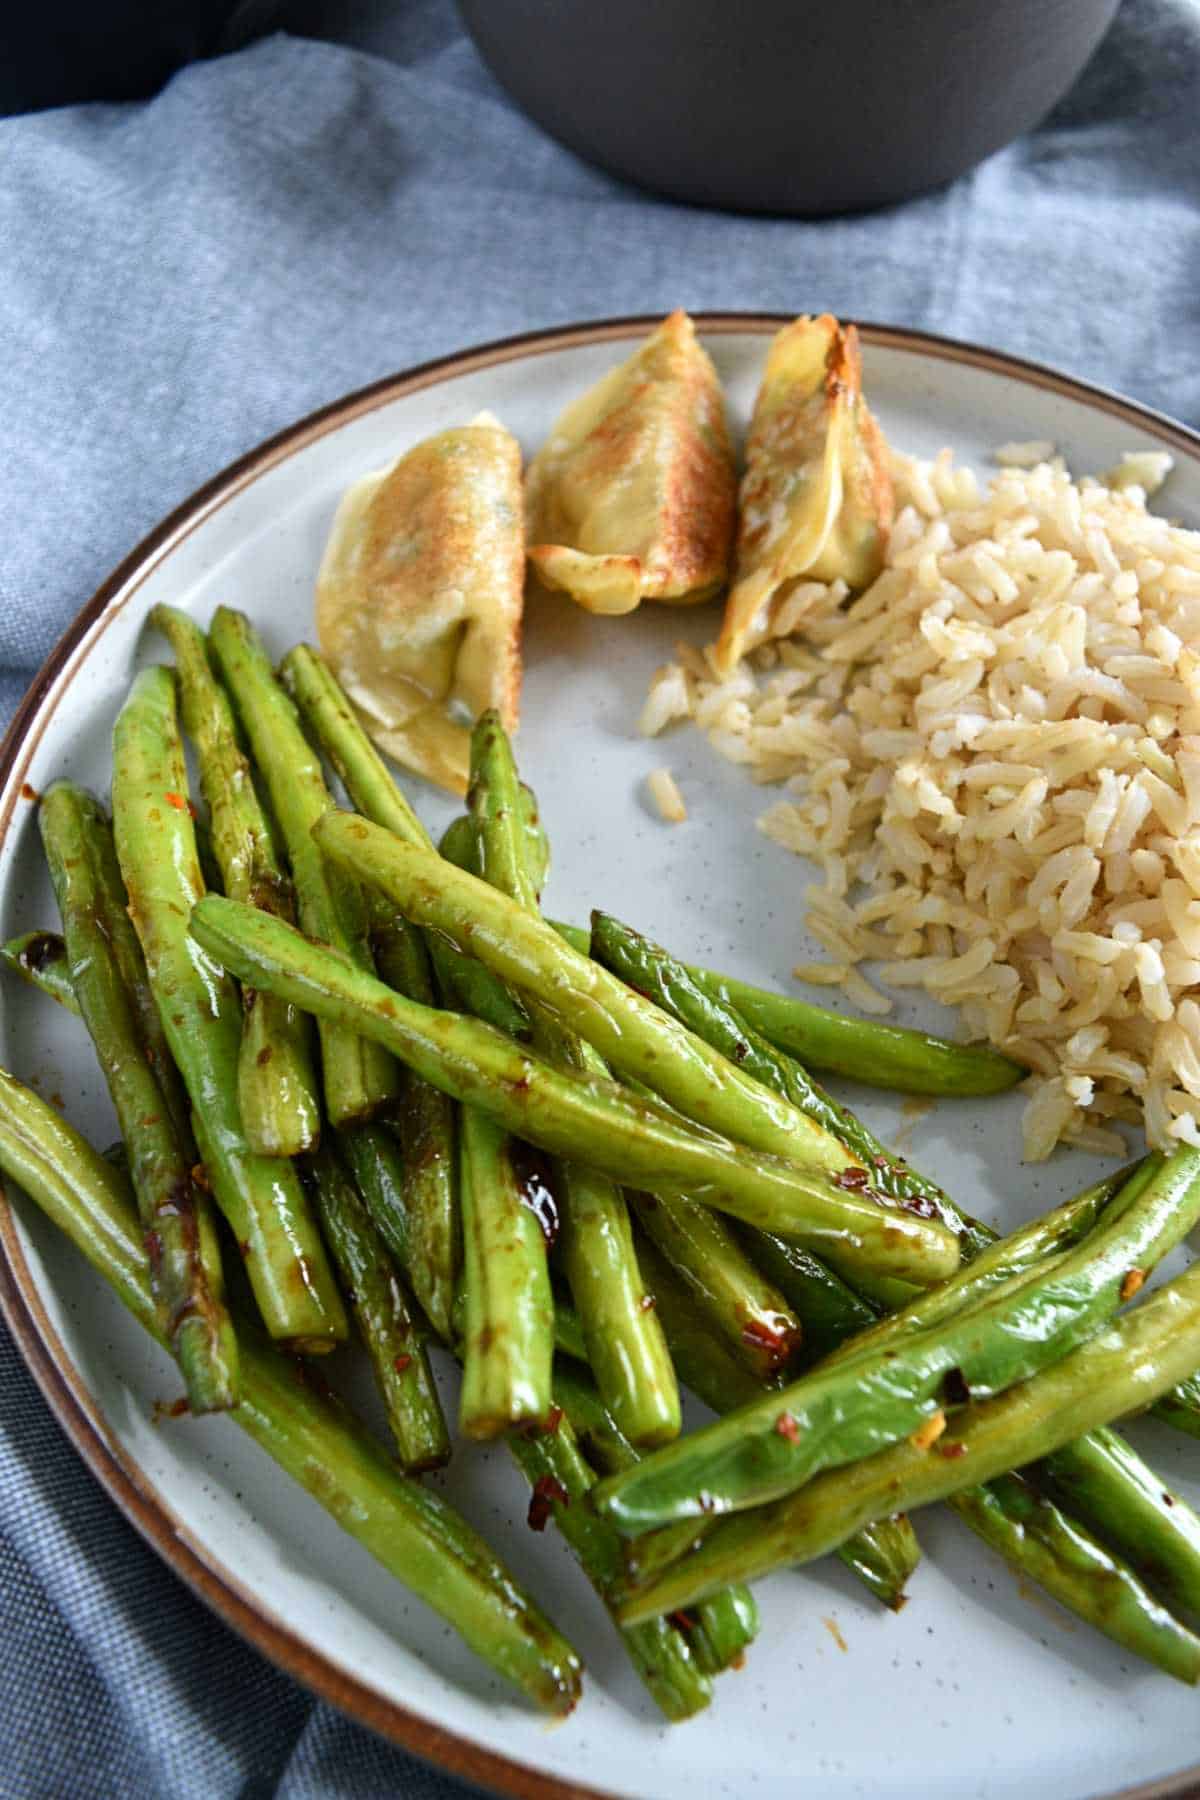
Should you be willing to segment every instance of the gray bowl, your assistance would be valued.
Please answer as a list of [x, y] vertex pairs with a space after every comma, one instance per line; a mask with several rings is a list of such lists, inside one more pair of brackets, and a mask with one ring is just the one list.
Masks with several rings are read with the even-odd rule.
[[629, 180], [679, 200], [735, 210], [812, 216], [881, 206], [945, 183], [1036, 124], [1070, 87], [1117, 11], [1118, 0], [846, 0], [804, 5], [801, 0], [468, 0], [458, 0], [465, 24], [495, 76], [538, 123], [578, 154]]

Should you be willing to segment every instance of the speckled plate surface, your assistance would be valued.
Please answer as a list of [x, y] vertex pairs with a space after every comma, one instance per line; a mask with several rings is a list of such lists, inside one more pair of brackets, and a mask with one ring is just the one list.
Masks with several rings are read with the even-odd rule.
[[[610, 1794], [660, 1800], [797, 1793], [958, 1799], [1187, 1792], [1200, 1758], [1200, 1710], [1192, 1693], [1137, 1665], [1027, 1590], [941, 1510], [920, 1518], [926, 1557], [898, 1618], [870, 1605], [838, 1565], [780, 1575], [760, 1586], [764, 1630], [743, 1671], [720, 1679], [711, 1712], [684, 1727], [664, 1728], [626, 1664], [601, 1609], [560, 1544], [526, 1531], [524, 1492], [501, 1451], [463, 1445], [440, 1485], [489, 1535], [576, 1642], [589, 1664], [585, 1699], [569, 1722], [548, 1728], [483, 1669], [226, 1420], [155, 1422], [155, 1404], [178, 1391], [170, 1365], [19, 1193], [0, 1209], [0, 1303], [52, 1407], [112, 1496], [187, 1582], [268, 1655], [372, 1727], [489, 1787], [526, 1795]], [[313, 576], [338, 495], [353, 480], [427, 434], [490, 407], [534, 450], [562, 404], [620, 357], [650, 322], [617, 320], [489, 346], [385, 382], [297, 426], [220, 476], [141, 544], [82, 613], [39, 676], [0, 753], [0, 930], [5, 936], [53, 918], [28, 792], [63, 774], [106, 788], [111, 724], [134, 667], [157, 652], [141, 630], [152, 604], [165, 598], [205, 619], [220, 600], [249, 610], [276, 651], [312, 631]], [[591, 619], [565, 603], [531, 609], [520, 755], [553, 838], [552, 911], [571, 919], [602, 903], [692, 957], [762, 982], [787, 983], [794, 962], [817, 953], [800, 929], [805, 868], [754, 829], [768, 796], [689, 731], [650, 745], [635, 734], [645, 682], [679, 637], [705, 642], [716, 616], [647, 608], [628, 620]], [[949, 443], [984, 470], [992, 446], [1009, 439], [1052, 438], [1080, 473], [1105, 469], [1129, 448], [1168, 447], [1179, 464], [1157, 504], [1187, 523], [1200, 525], [1200, 438], [1124, 402], [994, 354], [895, 330], [865, 329], [866, 386], [890, 438], [926, 455]], [[1006, 1229], [1083, 1184], [1101, 1165], [1074, 1152], [1034, 1171], [1015, 1163], [1020, 1099], [943, 1105], [917, 1122], [887, 1097], [855, 1093], [855, 1105], [976, 1212]], [[102, 1086], [79, 1026], [34, 995], [4, 988], [0, 1062], [62, 1098], [69, 1117], [101, 1143], [115, 1131]], [[740, 428], [751, 406], [772, 319], [726, 314], [701, 321]], [[1136, 1432], [1170, 1480], [1200, 1495], [1200, 1452], [1154, 1426]], [[686, 825], [665, 827], [646, 802], [645, 777], [669, 762], [691, 809]], [[449, 802], [414, 782], [413, 798], [432, 827], [449, 818]], [[937, 1010], [912, 1008], [902, 1018], [934, 1025]]]

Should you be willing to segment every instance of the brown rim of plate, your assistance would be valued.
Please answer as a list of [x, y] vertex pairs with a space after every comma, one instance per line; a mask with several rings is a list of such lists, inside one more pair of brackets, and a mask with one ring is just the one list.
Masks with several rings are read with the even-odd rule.
[[[356, 1720], [443, 1769], [521, 1800], [606, 1800], [606, 1790], [562, 1781], [437, 1726], [351, 1676], [248, 1595], [234, 1576], [189, 1544], [179, 1521], [112, 1436], [48, 1317], [21, 1245], [11, 1209], [0, 1185], [0, 1310], [48, 1404], [84, 1461], [133, 1526], [200, 1598], [256, 1649], [315, 1693]], [[44, 722], [39, 719], [47, 695], [70, 669], [93, 625], [128, 602], [151, 570], [208, 516], [271, 467], [360, 416], [440, 381], [525, 357], [638, 336], [661, 321], [658, 314], [601, 320], [523, 334], [443, 357], [380, 380], [303, 418], [229, 465], [170, 514], [119, 565], [74, 618], [34, 679], [0, 745], [0, 845], [5, 841]], [[1145, 407], [1034, 362], [916, 330], [864, 323], [858, 326], [864, 343], [959, 363], [1048, 390], [1122, 420], [1190, 459], [1200, 460], [1200, 434]], [[790, 315], [747, 312], [693, 313], [704, 335], [777, 331]], [[1200, 1794], [1200, 1764], [1165, 1778], [1114, 1793], [1108, 1800], [1179, 1800]]]

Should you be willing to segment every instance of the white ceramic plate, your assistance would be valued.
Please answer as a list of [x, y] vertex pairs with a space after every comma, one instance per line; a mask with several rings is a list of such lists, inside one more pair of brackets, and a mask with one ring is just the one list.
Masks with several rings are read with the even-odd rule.
[[[526, 1495], [501, 1450], [462, 1446], [442, 1484], [534, 1589], [587, 1658], [586, 1697], [573, 1718], [552, 1729], [522, 1706], [270, 1463], [225, 1420], [154, 1422], [154, 1404], [178, 1391], [171, 1367], [20, 1195], [0, 1220], [0, 1301], [50, 1402], [116, 1500], [185, 1578], [268, 1654], [375, 1728], [488, 1785], [523, 1794], [607, 1793], [669, 1800], [807, 1791], [825, 1796], [1055, 1796], [1185, 1791], [1181, 1771], [1200, 1763], [1200, 1710], [1192, 1693], [1143, 1668], [1030, 1592], [941, 1511], [920, 1518], [925, 1557], [902, 1616], [883, 1613], [834, 1564], [776, 1577], [759, 1588], [764, 1628], [743, 1672], [721, 1678], [710, 1713], [686, 1726], [665, 1728], [630, 1671], [600, 1607], [559, 1542], [525, 1529]], [[312, 631], [313, 576], [337, 498], [350, 482], [427, 434], [491, 407], [533, 451], [562, 404], [613, 363], [650, 322], [624, 320], [477, 350], [382, 384], [298, 426], [217, 479], [140, 547], [81, 615], [38, 679], [0, 754], [0, 932], [7, 935], [54, 919], [29, 794], [63, 774], [107, 788], [111, 723], [135, 665], [162, 653], [141, 626], [160, 598], [206, 618], [220, 600], [248, 610], [277, 652]], [[539, 794], [555, 852], [549, 900], [556, 915], [580, 919], [601, 903], [693, 958], [761, 982], [786, 984], [794, 962], [817, 953], [800, 929], [805, 868], [754, 829], [768, 796], [689, 731], [649, 744], [634, 729], [647, 680], [680, 636], [706, 641], [715, 616], [648, 607], [631, 620], [593, 620], [564, 602], [530, 616], [520, 762]], [[1179, 464], [1158, 503], [1187, 523], [1200, 525], [1200, 438], [1116, 399], [991, 354], [901, 332], [866, 329], [866, 388], [893, 442], [926, 455], [949, 443], [985, 470], [991, 447], [1010, 439], [1051, 438], [1079, 473], [1106, 469], [1128, 448], [1169, 447]], [[1014, 1161], [1020, 1099], [943, 1105], [914, 1128], [897, 1102], [858, 1091], [854, 1103], [975, 1212], [1007, 1229], [1094, 1177], [1096, 1161], [1070, 1153], [1035, 1171]], [[89, 1047], [77, 1025], [34, 995], [5, 984], [0, 1062], [64, 1100], [68, 1117], [103, 1144], [115, 1131]], [[702, 322], [740, 426], [750, 410], [772, 319], [721, 315]], [[667, 761], [691, 809], [686, 826], [665, 827], [646, 803], [645, 776]], [[1156, 1427], [1137, 1430], [1167, 1477], [1187, 1490], [1200, 1452]], [[433, 827], [450, 817], [446, 799], [412, 783], [416, 804]]]

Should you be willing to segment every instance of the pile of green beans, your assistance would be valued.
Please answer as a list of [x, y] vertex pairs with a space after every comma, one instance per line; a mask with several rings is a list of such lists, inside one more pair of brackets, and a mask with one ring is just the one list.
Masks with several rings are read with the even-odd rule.
[[[137, 675], [114, 728], [111, 812], [71, 782], [48, 788], [38, 816], [62, 928], [29, 930], [0, 948], [0, 962], [80, 1018], [92, 1040], [122, 1134], [119, 1158], [101, 1157], [26, 1087], [0, 1071], [0, 1169], [44, 1209], [178, 1363], [192, 1413], [225, 1410], [396, 1576], [535, 1703], [561, 1714], [580, 1692], [579, 1658], [470, 1527], [419, 1479], [454, 1451], [435, 1376], [439, 1352], [460, 1362], [459, 1436], [502, 1441], [531, 1488], [530, 1525], [555, 1523], [595, 1589], [645, 1687], [668, 1720], [692, 1717], [753, 1645], [759, 1618], [748, 1584], [772, 1569], [835, 1553], [886, 1606], [899, 1610], [921, 1556], [909, 1512], [941, 1500], [1012, 1566], [1120, 1645], [1183, 1681], [1200, 1681], [1200, 1520], [1109, 1427], [1144, 1407], [1200, 1437], [1200, 1274], [1192, 1269], [1123, 1312], [1155, 1267], [1200, 1220], [1200, 1152], [1148, 1156], [1002, 1240], [876, 1137], [812, 1078], [817, 1067], [906, 1092], [979, 1097], [1009, 1088], [1024, 1072], [998, 1053], [834, 1014], [683, 963], [605, 913], [584, 933], [542, 918], [549, 839], [495, 714], [475, 724], [467, 809], [436, 846], [325, 663], [301, 644], [276, 669], [248, 617], [220, 607], [207, 634], [185, 613], [160, 605], [150, 618], [175, 660]], [[387, 1450], [319, 1383], [296, 1383], [291, 1362], [326, 1352], [354, 1333], [381, 1396]], [[682, 1387], [719, 1417], [681, 1436]], [[184, 736], [194, 752], [202, 810], [189, 796]]]

